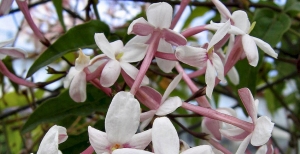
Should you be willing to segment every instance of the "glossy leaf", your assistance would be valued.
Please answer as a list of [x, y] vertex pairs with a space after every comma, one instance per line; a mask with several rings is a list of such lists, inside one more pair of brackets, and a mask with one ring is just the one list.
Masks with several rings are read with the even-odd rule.
[[99, 111], [106, 112], [108, 108], [109, 104], [111, 100], [106, 94], [100, 91], [92, 85], [88, 85], [87, 90], [87, 100], [83, 103], [77, 103], [72, 100], [69, 95], [69, 91], [65, 91], [58, 96], [58, 97], [50, 99], [42, 103], [31, 115], [23, 127], [21, 131], [21, 133], [25, 133], [33, 129], [40, 124], [48, 122], [57, 122], [65, 118], [66, 117], [73, 115], [80, 116], [85, 116], [90, 114], [95, 111]]
[[63, 35], [43, 53], [41, 55], [33, 64], [30, 68], [27, 74], [27, 77], [29, 77], [38, 70], [43, 67], [62, 57], [65, 54], [73, 51], [77, 51], [80, 48], [92, 48], [96, 47], [96, 45], [94, 39], [94, 34], [97, 33], [103, 33], [107, 36], [109, 33], [109, 27], [104, 23], [100, 21], [96, 20], [92, 20], [92, 21], [74, 27], [70, 29], [67, 33]]
[[66, 32], [66, 27], [64, 23], [63, 14], [63, 9], [62, 5], [63, 1], [59, 0], [53, 0], [53, 3], [55, 7], [58, 17], [59, 20], [65, 32]]
[[251, 35], [259, 38], [270, 44], [273, 48], [281, 39], [283, 34], [290, 28], [291, 22], [289, 16], [284, 13], [279, 13], [273, 10], [266, 8], [262, 8], [264, 9], [257, 9], [254, 16], [253, 21], [257, 21], [255, 27], [251, 33], [249, 34]]

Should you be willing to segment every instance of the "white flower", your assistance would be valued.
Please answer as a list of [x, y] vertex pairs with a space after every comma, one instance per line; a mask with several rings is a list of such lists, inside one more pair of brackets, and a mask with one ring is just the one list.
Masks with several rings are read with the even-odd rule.
[[58, 150], [58, 144], [59, 144], [66, 141], [68, 137], [66, 132], [66, 128], [60, 126], [54, 125], [48, 131], [42, 140], [38, 150], [37, 153], [38, 154], [57, 154], [61, 151]]
[[[114, 42], [109, 43], [104, 34], [102, 33], [96, 33], [94, 37], [97, 45], [101, 50], [104, 54], [99, 55], [93, 58], [91, 61], [93, 61], [99, 57], [103, 57], [104, 55], [109, 59], [102, 72], [100, 79], [100, 83], [105, 87], [109, 87], [113, 85], [116, 81], [118, 78], [122, 68], [132, 79], [135, 79], [138, 73], [138, 69], [131, 65], [130, 62], [137, 62], [143, 59], [145, 55], [146, 50], [140, 50], [142, 49], [140, 48], [144, 49], [145, 45], [141, 44], [135, 45], [127, 45], [124, 47], [122, 41], [118, 40]], [[141, 84], [145, 85], [149, 83], [149, 79], [145, 76]]]
[[[156, 118], [153, 124], [152, 136], [152, 140], [154, 152], [156, 154], [179, 154], [180, 150], [179, 140], [176, 129], [174, 127], [169, 119], [165, 117], [160, 117], [162, 118]], [[211, 146], [207, 145], [203, 145], [201, 146], [197, 146], [186, 150], [181, 153], [182, 154], [213, 154], [213, 152]], [[153, 154], [150, 152], [128, 148], [124, 149], [115, 150], [112, 154]]]
[[[149, 6], [146, 13], [148, 21], [141, 17], [133, 21], [130, 25], [128, 29], [128, 34], [133, 34], [140, 35], [135, 37], [128, 43], [133, 44], [147, 44], [151, 41], [153, 33], [158, 33], [160, 39], [157, 51], [167, 53], [174, 53], [171, 44], [176, 46], [181, 45], [185, 45], [187, 41], [182, 35], [170, 29], [169, 28], [171, 24], [173, 14], [173, 10], [170, 4], [163, 2], [159, 3], [154, 3]], [[167, 73], [171, 72], [177, 62], [159, 58], [155, 58], [160, 69]]]
[[80, 49], [79, 52], [79, 56], [76, 60], [75, 63], [75, 67], [71, 67], [64, 81], [64, 88], [68, 88], [69, 86], [69, 94], [72, 99], [77, 102], [84, 102], [86, 99], [86, 73], [84, 72], [84, 68], [88, 66], [90, 61], [90, 57], [85, 55]]
[[140, 113], [140, 106], [138, 101], [134, 97], [131, 93], [127, 92], [120, 92], [115, 95], [112, 101], [108, 110], [105, 121], [105, 127], [106, 133], [98, 130], [90, 126], [88, 127], [89, 139], [92, 146], [96, 152], [98, 154], [106, 153], [110, 153], [117, 149], [123, 148], [127, 148], [144, 149], [151, 141], [151, 130], [146, 131], [138, 134], [135, 134], [137, 130], [139, 125]]
[[207, 49], [188, 46], [181, 46], [176, 48], [176, 52], [175, 54], [178, 60], [195, 67], [202, 67], [202, 68], [206, 67], [205, 79], [206, 85], [207, 83], [206, 91], [206, 95], [210, 98], [211, 98], [212, 92], [215, 85], [215, 79], [216, 73], [217, 71], [217, 76], [221, 81], [225, 82], [224, 73], [224, 68], [223, 63], [219, 56], [215, 53], [214, 52], [214, 45], [220, 41], [227, 33], [230, 28], [230, 21], [228, 21], [220, 28], [219, 28], [213, 37], [208, 45]]

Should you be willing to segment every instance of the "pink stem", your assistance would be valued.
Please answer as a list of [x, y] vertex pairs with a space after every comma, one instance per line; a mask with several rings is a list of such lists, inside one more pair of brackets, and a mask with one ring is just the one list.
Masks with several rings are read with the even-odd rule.
[[178, 11], [173, 19], [171, 24], [170, 29], [174, 29], [174, 28], [181, 16], [187, 5], [189, 4], [190, 0], [182, 0], [180, 4], [180, 7]]
[[174, 54], [175, 53], [165, 53], [157, 51], [156, 50], [155, 57], [157, 57], [163, 59], [174, 61], [178, 61]]
[[[183, 75], [183, 79], [189, 87], [193, 93], [197, 92], [199, 90], [195, 84], [194, 84], [190, 78], [185, 72], [179, 63], [177, 63], [175, 67], [176, 67], [177, 70], [180, 74], [182, 71]], [[200, 106], [209, 108], [211, 107], [209, 102], [207, 100], [205, 96], [201, 96], [201, 97], [196, 98], [196, 100]]]
[[100, 76], [103, 70], [103, 69], [107, 63], [109, 61], [105, 62], [98, 67], [95, 71], [91, 73], [87, 67], [84, 69], [85, 73], [87, 74], [86, 79], [88, 81], [92, 80]]
[[81, 154], [92, 154], [94, 151], [93, 147], [91, 146], [90, 145], [87, 149], [80, 153]]
[[217, 149], [221, 151], [225, 154], [230, 154], [233, 152], [231, 152], [227, 149], [224, 147], [218, 142], [213, 139], [212, 140], [211, 138], [207, 141]]
[[218, 112], [212, 109], [199, 106], [197, 106], [184, 102], [183, 103], [181, 107], [182, 107], [186, 109], [194, 112], [209, 118], [225, 122], [236, 126], [246, 131], [252, 133], [254, 129], [254, 125], [251, 123], [241, 120], [229, 115]]
[[198, 26], [191, 28], [190, 28], [186, 30], [181, 33], [185, 38], [186, 36], [186, 38], [194, 35], [206, 30], [205, 26], [207, 25], [201, 25], [203, 26]]
[[90, 81], [91, 83], [99, 89], [103, 91], [103, 92], [109, 96], [113, 95], [112, 94], [112, 90], [110, 88], [104, 87], [101, 85], [99, 79], [94, 79]]
[[42, 43], [46, 46], [50, 46], [50, 42], [46, 39], [36, 25], [33, 21], [28, 8], [28, 4], [27, 4], [26, 0], [22, 1], [23, 0], [16, 0], [16, 2], [18, 5], [20, 9], [24, 15], [25, 18], [29, 25], [33, 31], [34, 33], [41, 42]]
[[135, 95], [148, 69], [158, 47], [160, 38], [161, 37], [160, 32], [161, 31], [154, 31], [151, 36], [150, 41], [151, 41], [147, 49], [147, 52], [137, 76], [135, 82], [134, 82], [132, 87], [130, 91], [133, 95]]
[[37, 87], [37, 85], [36, 84], [31, 82], [18, 77], [11, 73], [7, 68], [4, 63], [0, 60], [0, 71], [3, 75], [7, 77], [12, 81], [20, 85], [23, 85], [29, 87]]
[[188, 75], [189, 78], [194, 78], [204, 74], [206, 72], [206, 68], [206, 67], [199, 70], [193, 72], [189, 74]]

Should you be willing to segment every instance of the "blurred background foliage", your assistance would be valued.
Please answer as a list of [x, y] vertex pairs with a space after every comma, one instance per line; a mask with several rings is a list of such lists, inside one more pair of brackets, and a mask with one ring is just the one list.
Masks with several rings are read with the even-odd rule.
[[[3, 60], [7, 67], [18, 75], [39, 83], [39, 88], [31, 89], [15, 84], [0, 74], [1, 89], [0, 112], [0, 153], [28, 153], [36, 151], [43, 136], [54, 123], [68, 128], [69, 139], [58, 147], [64, 153], [80, 153], [89, 146], [87, 130], [87, 126], [91, 125], [96, 128], [104, 131], [104, 119], [111, 99], [92, 85], [88, 85], [87, 92], [88, 96], [85, 103], [75, 103], [69, 96], [68, 89], [63, 89], [62, 80], [69, 68], [73, 65], [77, 55], [78, 48], [82, 48], [86, 54], [92, 56], [101, 53], [94, 41], [94, 33], [104, 33], [110, 41], [121, 40], [125, 43], [131, 39], [134, 35], [127, 35], [127, 28], [132, 21], [139, 17], [145, 17], [146, 8], [153, 0], [131, 0], [113, 1], [81, 0], [72, 1], [68, 0], [31, 0], [29, 4], [32, 17], [47, 39], [51, 42], [51, 46], [44, 46], [34, 37], [18, 8], [14, 3], [8, 15], [0, 16], [1, 27], [7, 27], [6, 22], [11, 18], [11, 22], [18, 28], [13, 33], [17, 41], [12, 46], [21, 47], [27, 50], [28, 59], [18, 60], [7, 57]], [[299, 153], [300, 139], [300, 97], [299, 93], [300, 83], [299, 75], [300, 65], [299, 59], [300, 47], [300, 1], [295, 0], [269, 1], [228, 0], [223, 2], [231, 12], [238, 10], [246, 11], [251, 22], [257, 22], [251, 35], [262, 39], [270, 44], [279, 55], [277, 60], [267, 56], [261, 50], [259, 63], [257, 67], [251, 67], [246, 60], [239, 61], [236, 65], [240, 78], [240, 83], [236, 86], [229, 82], [220, 84], [215, 88], [211, 102], [215, 108], [229, 107], [239, 110], [242, 117], [246, 117], [237, 94], [239, 88], [248, 87], [256, 98], [260, 99], [259, 113], [270, 116], [275, 125], [272, 139], [273, 145], [279, 149], [281, 153]], [[203, 0], [199, 1], [192, 0], [174, 30], [182, 31], [190, 27], [206, 24], [211, 21], [220, 22], [220, 16], [212, 2]], [[201, 117], [179, 107], [176, 112], [169, 115], [177, 129], [180, 136], [193, 146], [202, 143], [201, 132]], [[169, 74], [162, 73], [154, 61], [146, 75], [151, 79], [150, 86], [163, 93], [173, 77], [177, 74], [175, 70]], [[183, 100], [189, 99], [192, 95], [184, 81], [179, 86], [172, 94], [178, 96]], [[200, 44], [207, 43], [206, 32], [187, 39]], [[121, 76], [113, 87], [114, 93], [124, 88], [127, 89]], [[204, 76], [192, 78], [199, 88], [205, 87]], [[180, 1], [168, 1], [177, 11]], [[230, 146], [229, 141], [224, 140], [225, 147], [235, 152], [234, 146]], [[181, 64], [189, 73], [197, 69]], [[149, 110], [143, 106], [144, 111]]]

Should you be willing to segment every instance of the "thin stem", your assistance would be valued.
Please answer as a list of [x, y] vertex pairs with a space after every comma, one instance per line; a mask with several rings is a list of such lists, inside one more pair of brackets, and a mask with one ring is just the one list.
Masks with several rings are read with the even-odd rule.
[[187, 5], [189, 4], [190, 0], [182, 0], [180, 4], [180, 7], [178, 11], [173, 19], [171, 24], [170, 29], [174, 29], [174, 28], [181, 16]]
[[194, 112], [209, 118], [217, 120], [231, 124], [236, 126], [246, 131], [251, 133], [254, 129], [254, 125], [251, 123], [244, 121], [241, 120], [229, 115], [221, 113], [209, 108], [206, 108], [199, 106], [192, 105], [187, 103], [183, 102], [182, 107], [186, 109]]
[[134, 82], [130, 91], [133, 95], [135, 95], [146, 73], [151, 63], [153, 56], [154, 58], [155, 53], [157, 50], [159, 42], [161, 35], [160, 37], [160, 32], [156, 32], [156, 30], [152, 35], [150, 39], [151, 41], [147, 49], [147, 52], [142, 64], [139, 71], [135, 81]]

